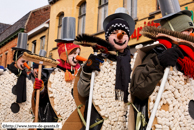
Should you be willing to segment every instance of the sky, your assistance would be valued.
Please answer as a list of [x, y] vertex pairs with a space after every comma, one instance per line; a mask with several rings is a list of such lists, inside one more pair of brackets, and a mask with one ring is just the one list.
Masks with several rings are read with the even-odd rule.
[[30, 11], [41, 7], [49, 4], [48, 1], [49, 0], [0, 0], [0, 23], [11, 24], [13, 24], [21, 18]]

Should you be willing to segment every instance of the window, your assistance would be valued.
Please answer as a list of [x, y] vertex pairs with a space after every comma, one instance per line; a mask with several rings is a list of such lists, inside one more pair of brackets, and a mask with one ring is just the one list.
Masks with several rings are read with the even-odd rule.
[[127, 9], [129, 13], [129, 14], [133, 19], [137, 18], [137, 0], [123, 0], [123, 7]]
[[156, 10], [159, 10], [160, 9], [158, 0], [156, 0]]
[[98, 32], [103, 30], [103, 20], [107, 17], [108, 13], [108, 0], [99, 0], [98, 15], [98, 26], [97, 30]]
[[85, 31], [85, 24], [86, 10], [86, 2], [82, 3], [79, 9], [78, 23], [78, 34], [84, 33]]
[[29, 48], [29, 43], [27, 43], [27, 51]]
[[32, 53], [36, 53], [36, 41], [35, 39], [32, 43]]
[[41, 40], [40, 43], [40, 50], [43, 49], [44, 49], [45, 45], [45, 36], [43, 36], [39, 39]]
[[57, 36], [59, 40], [61, 38], [61, 34], [62, 24], [62, 18], [64, 17], [64, 13], [63, 13], [59, 16], [58, 27], [58, 36]]

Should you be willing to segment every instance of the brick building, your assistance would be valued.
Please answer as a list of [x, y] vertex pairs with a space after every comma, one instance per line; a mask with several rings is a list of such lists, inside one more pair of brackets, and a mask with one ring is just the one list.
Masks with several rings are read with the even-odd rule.
[[19, 32], [24, 32], [25, 27], [25, 23], [26, 23], [30, 14], [30, 12], [28, 13], [19, 20], [4, 31], [0, 36], [0, 61], [1, 65], [5, 67], [12, 62], [13, 57], [13, 53], [11, 48], [17, 46], [17, 37]]
[[[13, 60], [13, 52], [11, 48], [17, 46], [17, 41], [18, 33], [23, 32], [27, 33], [28, 32], [32, 30], [40, 25], [49, 19], [50, 15], [50, 6], [49, 5], [33, 10], [28, 13], [12, 25], [11, 25], [5, 30], [0, 34], [0, 65], [7, 67], [7, 64], [10, 64]], [[27, 49], [31, 50], [30, 48]]]

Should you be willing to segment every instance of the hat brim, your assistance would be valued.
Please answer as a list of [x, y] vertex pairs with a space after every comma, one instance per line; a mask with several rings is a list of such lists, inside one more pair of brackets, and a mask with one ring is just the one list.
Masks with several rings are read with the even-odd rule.
[[106, 29], [106, 27], [110, 22], [111, 21], [117, 18], [120, 18], [124, 20], [128, 23], [130, 30], [130, 35], [132, 35], [134, 31], [135, 27], [135, 23], [133, 19], [130, 15], [123, 13], [117, 13], [110, 15], [107, 17], [105, 19], [103, 23], [103, 27], [105, 31]]
[[55, 42], [59, 42], [57, 43], [64, 42], [64, 43], [67, 42], [73, 42], [75, 40], [73, 39], [56, 39]]
[[192, 15], [191, 11], [187, 10], [182, 10], [182, 11], [170, 14], [167, 15], [162, 17], [162, 18], [154, 20], [155, 23], [160, 23], [161, 20], [172, 17], [173, 16], [179, 14], [184, 14], [190, 16], [188, 17], [192, 16]]
[[31, 52], [31, 51], [21, 48], [16, 47], [12, 47], [13, 50], [15, 50], [27, 52]]

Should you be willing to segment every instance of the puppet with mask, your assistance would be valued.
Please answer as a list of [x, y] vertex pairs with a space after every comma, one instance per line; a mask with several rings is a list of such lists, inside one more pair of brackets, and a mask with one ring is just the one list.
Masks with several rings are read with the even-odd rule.
[[51, 103], [52, 106], [55, 112], [58, 117], [58, 122], [62, 122], [62, 125], [76, 108], [76, 106], [72, 93], [73, 91], [74, 79], [77, 72], [80, 67], [80, 65], [78, 61], [83, 61], [83, 59], [80, 55], [81, 47], [78, 45], [73, 44], [73, 43], [75, 36], [75, 18], [73, 17], [64, 17], [62, 20], [62, 29], [61, 38], [55, 40], [57, 43], [59, 58], [61, 58], [56, 60], [60, 62], [51, 74], [49, 78], [48, 85], [48, 93]]
[[0, 95], [1, 100], [0, 107], [1, 108], [0, 121], [7, 122], [31, 122], [33, 121], [33, 117], [31, 113], [30, 114], [31, 108], [31, 96], [33, 89], [33, 85], [31, 81], [27, 79], [27, 74], [25, 69], [26, 63], [27, 62], [22, 56], [24, 52], [31, 52], [26, 49], [27, 45], [27, 41], [28, 37], [26, 33], [19, 33], [17, 47], [13, 47], [12, 49], [14, 50], [13, 62], [7, 66], [6, 71], [4, 71], [3, 75], [0, 76], [0, 87], [3, 91]]
[[[111, 129], [116, 130], [121, 129], [125, 129], [128, 127], [126, 126], [127, 122], [126, 117], [128, 97], [128, 89], [130, 81], [131, 66], [130, 63], [131, 60], [130, 55], [130, 51], [128, 45], [129, 39], [133, 32], [135, 27], [135, 23], [130, 15], [128, 15], [128, 11], [124, 8], [120, 8], [116, 9], [115, 13], [111, 15], [106, 17], [103, 23], [103, 27], [105, 31], [105, 39], [112, 45], [116, 48], [116, 55], [102, 53], [96, 56], [92, 54], [89, 57], [87, 61], [83, 66], [79, 81], [77, 86], [79, 94], [83, 97], [89, 97], [90, 83], [91, 75], [92, 71], [98, 71], [95, 77], [94, 83], [93, 98], [93, 104], [91, 112], [90, 126], [99, 121], [102, 122], [97, 125], [95, 125], [92, 129], [98, 130], [103, 129]], [[86, 118], [87, 109], [84, 111], [84, 117]]]
[[[178, 0], [159, 0], [159, 3], [162, 15], [162, 18], [154, 20], [155, 23], [160, 23], [161, 28], [147, 27], [143, 28], [142, 33], [145, 36], [159, 43], [157, 44], [145, 47], [140, 49], [143, 53], [140, 53], [142, 59], [138, 59], [140, 64], [135, 65], [136, 67], [133, 72], [133, 74], [130, 88], [133, 99], [133, 103], [136, 108], [134, 108], [136, 125], [136, 130], [137, 129], [146, 130], [146, 124], [141, 122], [141, 120], [137, 120], [140, 111], [144, 116], [147, 122], [155, 118], [154, 124], [155, 125], [148, 124], [149, 129], [155, 127], [156, 129], [160, 127], [164, 129], [183, 129], [190, 128], [190, 124], [189, 122], [193, 123], [193, 119], [189, 116], [189, 112], [192, 107], [188, 106], [190, 100], [193, 99], [193, 84], [194, 70], [193, 72], [194, 58], [193, 37], [189, 36], [192, 31], [194, 27], [193, 22], [191, 18], [192, 13], [188, 10], [181, 10], [180, 5]], [[154, 113], [153, 109], [158, 93], [162, 94], [160, 100], [157, 100], [159, 105], [156, 108], [156, 116], [152, 116], [154, 118], [150, 118], [150, 114]], [[163, 93], [160, 93], [161, 85], [163, 80], [165, 76], [163, 75], [167, 75], [167, 80], [166, 80]], [[169, 73], [164, 73], [166, 68], [171, 66], [173, 67]], [[181, 125], [181, 120], [188, 120], [184, 124], [184, 126]], [[184, 108], [184, 112], [176, 113], [179, 111], [183, 110]], [[161, 117], [163, 121], [160, 122]], [[167, 115], [162, 117], [161, 115]], [[129, 123], [129, 125], [135, 125]], [[142, 54], [145, 53], [144, 57]], [[172, 114], [173, 120], [171, 117]], [[152, 32], [154, 29], [154, 33]]]

